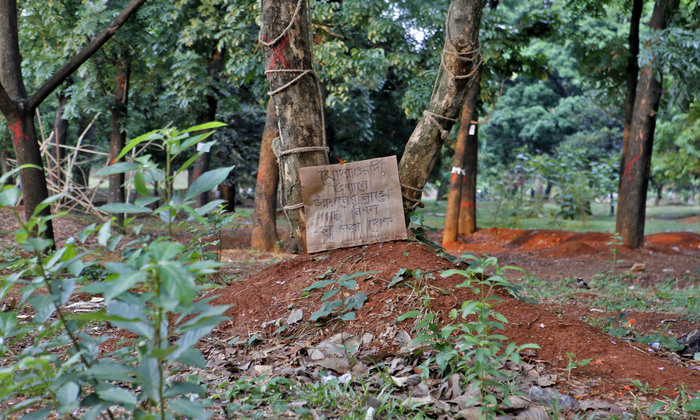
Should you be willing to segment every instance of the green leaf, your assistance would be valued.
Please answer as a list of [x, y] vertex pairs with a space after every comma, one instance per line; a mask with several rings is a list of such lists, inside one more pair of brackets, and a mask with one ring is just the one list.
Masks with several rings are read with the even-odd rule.
[[110, 322], [119, 327], [124, 328], [137, 334], [143, 337], [152, 337], [154, 331], [142, 307], [134, 304], [121, 302], [113, 300], [107, 304], [107, 314], [113, 317], [118, 317], [119, 319], [110, 318]]
[[56, 393], [56, 397], [60, 406], [59, 410], [63, 413], [76, 409], [79, 405], [78, 396], [79, 396], [80, 388], [75, 382], [68, 382], [59, 389]]
[[17, 325], [17, 314], [13, 312], [0, 312], [0, 332], [3, 335], [7, 335], [14, 330]]
[[164, 398], [172, 398], [180, 395], [193, 394], [199, 395], [200, 397], [205, 395], [205, 389], [198, 385], [194, 383], [190, 382], [177, 382], [165, 390], [164, 394]]
[[197, 419], [207, 419], [211, 417], [213, 413], [208, 413], [204, 408], [200, 402], [196, 401], [191, 401], [185, 398], [181, 398], [179, 399], [173, 400], [168, 403], [169, 408], [175, 412], [184, 416], [188, 418]]
[[350, 311], [338, 317], [339, 320], [346, 321], [351, 321], [355, 319], [356, 317], [356, 316], [355, 312], [351, 311]]
[[186, 129], [181, 132], [182, 133], [187, 133], [195, 131], [199, 131], [206, 130], [227, 126], [227, 124], [220, 122], [219, 122], [213, 121], [215, 122], [211, 122], [193, 126]]
[[180, 355], [177, 361], [183, 364], [194, 367], [202, 368], [202, 369], [206, 367], [206, 360], [201, 353], [196, 349], [192, 348], [188, 348]]
[[184, 200], [188, 200], [212, 189], [223, 182], [234, 167], [233, 165], [229, 167], [224, 167], [213, 170], [200, 175], [189, 187], [183, 198]]
[[124, 173], [131, 171], [135, 171], [141, 168], [141, 166], [139, 163], [131, 162], [119, 162], [106, 166], [95, 172], [95, 176], [105, 176]]
[[178, 257], [184, 250], [184, 245], [178, 243], [172, 242], [157, 242], [149, 245], [148, 249], [150, 254], [153, 258], [155, 262], [160, 262], [169, 261], [174, 259]]
[[168, 310], [174, 310], [178, 304], [190, 304], [193, 300], [196, 293], [196, 289], [193, 276], [179, 263], [171, 261], [161, 261], [157, 266], [156, 270], [162, 282], [163, 290], [164, 293], [176, 299], [176, 301], [170, 302], [167, 306], [163, 306]]
[[125, 389], [102, 383], [96, 387], [96, 391], [99, 397], [104, 400], [118, 403], [126, 406], [131, 407], [136, 405], [137, 401], [136, 397], [129, 392]]
[[97, 210], [103, 211], [109, 213], [120, 213], [133, 214], [150, 213], [151, 211], [149, 208], [129, 203], [110, 203], [97, 207]]
[[138, 193], [143, 196], [148, 196], [149, 193], [146, 185], [143, 172], [139, 171], [135, 171], [133, 179], [134, 181], [134, 185], [137, 192]]
[[339, 292], [339, 289], [332, 289], [323, 294], [321, 301], [326, 300], [332, 297]]
[[7, 207], [13, 207], [17, 205], [20, 195], [20, 191], [15, 187], [10, 187], [0, 192], [0, 206]]
[[160, 133], [161, 130], [154, 130], [149, 132], [130, 140], [122, 150], [115, 160], [119, 160], [135, 147], [142, 142], [157, 139], [161, 139], [164, 137]]
[[408, 312], [401, 315], [397, 318], [397, 322], [400, 322], [407, 319], [411, 318], [415, 318], [421, 316], [422, 312], [421, 312], [417, 310], [413, 310]]
[[687, 411], [700, 411], [700, 398], [690, 399], [685, 405], [684, 403], [683, 408]]
[[367, 295], [363, 292], [359, 292], [353, 296], [349, 297], [345, 300], [345, 309], [348, 310], [357, 309], [361, 309], [367, 299]]

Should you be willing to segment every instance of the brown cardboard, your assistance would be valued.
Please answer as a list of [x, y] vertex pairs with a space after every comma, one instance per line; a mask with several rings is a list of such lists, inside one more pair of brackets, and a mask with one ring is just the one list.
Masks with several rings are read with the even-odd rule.
[[386, 157], [342, 164], [307, 167], [299, 169], [299, 174], [306, 218], [307, 249], [309, 253], [338, 248], [355, 246], [378, 242], [407, 239], [396, 156]]

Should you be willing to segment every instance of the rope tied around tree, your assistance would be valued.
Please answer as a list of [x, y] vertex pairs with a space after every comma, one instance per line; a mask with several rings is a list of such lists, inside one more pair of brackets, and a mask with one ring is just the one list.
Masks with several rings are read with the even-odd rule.
[[[472, 78], [476, 74], [483, 63], [483, 58], [481, 54], [481, 47], [478, 41], [472, 48], [462, 52], [458, 51], [451, 35], [449, 25], [452, 8], [449, 8], [445, 26], [446, 32], [446, 38], [445, 47], [441, 56], [440, 64], [431, 96], [435, 97], [441, 74], [444, 70], [452, 80], [460, 80]], [[439, 130], [440, 136], [443, 141], [449, 136], [450, 132], [444, 128], [440, 121], [446, 121], [454, 124], [458, 119], [436, 113], [426, 109], [423, 114], [429, 123]], [[452, 56], [455, 61], [467, 63], [472, 63], [472, 68], [467, 74], [461, 75], [456, 74], [448, 67], [445, 59], [446, 55]], [[402, 197], [406, 200], [413, 203], [410, 208], [425, 207], [421, 200], [409, 197], [402, 193]], [[416, 188], [405, 184], [401, 184], [402, 187], [411, 190], [423, 193], [423, 189]]]
[[[407, 200], [413, 203], [411, 206], [411, 209], [414, 209], [418, 207], [425, 207], [425, 205], [420, 199], [416, 199], [409, 197], [402, 193], [402, 195], [403, 199]], [[422, 193], [425, 190], [421, 188], [416, 188], [406, 184], [400, 183], [400, 187], [404, 188]]]
[[[294, 78], [275, 89], [268, 92], [268, 95], [272, 97], [286, 90], [307, 75], [311, 76], [315, 79], [321, 111], [322, 141], [322, 146], [314, 146], [298, 147], [285, 150], [273, 150], [277, 158], [280, 179], [283, 179], [283, 171], [281, 163], [281, 158], [295, 154], [314, 152], [321, 152], [325, 154], [327, 161], [328, 157], [329, 148], [327, 144], [325, 129], [325, 116], [323, 110], [324, 102], [318, 77], [314, 69], [267, 69], [264, 74], [269, 75], [275, 73], [287, 74], [298, 73]], [[289, 22], [282, 32], [271, 41], [265, 41], [262, 31], [262, 26], [258, 36], [258, 41], [265, 47], [271, 48], [284, 39], [287, 35], [292, 26], [301, 13], [302, 4], [304, 0], [298, 0], [295, 10]], [[288, 220], [287, 211], [295, 210], [303, 208], [303, 202], [289, 205], [283, 201], [282, 208]], [[282, 131], [280, 128], [279, 133], [279, 142], [282, 143]], [[287, 201], [283, 193], [281, 199]]]

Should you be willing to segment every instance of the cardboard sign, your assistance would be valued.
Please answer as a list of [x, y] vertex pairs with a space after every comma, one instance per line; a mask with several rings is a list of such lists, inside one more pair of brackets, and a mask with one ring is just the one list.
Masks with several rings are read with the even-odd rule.
[[308, 167], [299, 169], [299, 174], [306, 217], [307, 249], [309, 253], [332, 249], [407, 238], [396, 157], [387, 157], [342, 164]]

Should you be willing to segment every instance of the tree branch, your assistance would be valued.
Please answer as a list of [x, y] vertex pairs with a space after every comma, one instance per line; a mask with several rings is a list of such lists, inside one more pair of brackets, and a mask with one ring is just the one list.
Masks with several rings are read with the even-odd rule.
[[14, 103], [2, 84], [0, 82], [0, 112], [4, 115], [6, 119], [8, 124], [10, 123], [9, 118], [16, 115], [16, 107]]
[[95, 37], [89, 43], [50, 78], [40, 86], [38, 90], [32, 95], [27, 104], [27, 108], [32, 111], [37, 107], [66, 79], [96, 52], [115, 34], [128, 19], [133, 14], [148, 0], [132, 0], [130, 4], [110, 23], [108, 27]]

